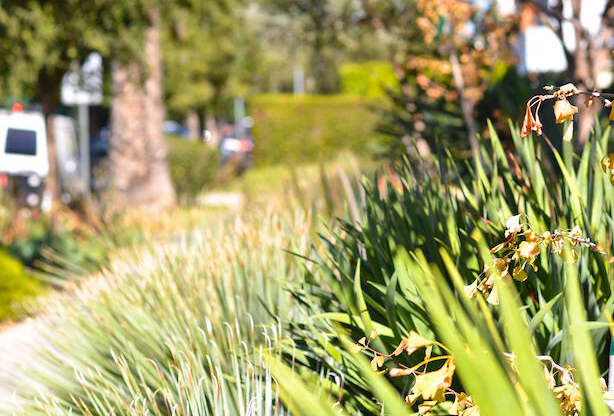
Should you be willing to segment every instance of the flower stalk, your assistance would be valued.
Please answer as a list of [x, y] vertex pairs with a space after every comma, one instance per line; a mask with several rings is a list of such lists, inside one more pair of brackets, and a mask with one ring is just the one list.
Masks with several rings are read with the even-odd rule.
[[[593, 105], [595, 101], [602, 100], [604, 108], [610, 108], [609, 120], [614, 120], [614, 108], [612, 108], [612, 102], [614, 99], [614, 94], [610, 93], [604, 93], [597, 91], [591, 91], [579, 90], [572, 82], [559, 87], [549, 86], [543, 87], [547, 91], [555, 91], [551, 93], [533, 96], [527, 103], [525, 115], [520, 135], [524, 137], [533, 132], [539, 135], [543, 135], [542, 128], [543, 126], [539, 117], [539, 113], [542, 103], [549, 100], [555, 100], [554, 107], [555, 120], [558, 125], [567, 121], [573, 121], [573, 116], [578, 113], [578, 107], [569, 103], [569, 98], [582, 95], [586, 96], [585, 105], [589, 106]], [[573, 137], [573, 122], [565, 129], [563, 138], [567, 141], [571, 141]]]

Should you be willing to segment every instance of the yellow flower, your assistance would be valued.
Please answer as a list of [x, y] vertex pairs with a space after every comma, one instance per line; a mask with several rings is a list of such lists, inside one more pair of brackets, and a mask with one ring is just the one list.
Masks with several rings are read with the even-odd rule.
[[606, 156], [603, 157], [601, 161], [601, 165], [604, 172], [604, 173], [608, 173], [609, 170], [614, 170], [614, 153], [611, 153]]
[[519, 256], [526, 259], [531, 259], [539, 254], [539, 245], [535, 241], [530, 242], [524, 241], [519, 244], [518, 251]]
[[461, 412], [460, 416], [480, 416], [479, 406], [473, 406]]
[[422, 403], [418, 406], [418, 414], [421, 415], [426, 415], [431, 413], [432, 408], [438, 404], [438, 402], [434, 400], [430, 400], [432, 401], [426, 401]]
[[566, 98], [562, 98], [557, 100], [554, 105], [554, 109], [555, 119], [556, 123], [562, 123], [566, 120], [573, 119], [573, 115], [574, 115], [578, 112], [578, 108], [570, 104]]
[[410, 368], [391, 368], [389, 372], [389, 376], [392, 377], [398, 377], [407, 376], [413, 374], [414, 374], [414, 370]]
[[455, 368], [454, 362], [448, 361], [438, 370], [422, 374], [416, 376], [414, 385], [412, 389], [412, 394], [420, 394], [424, 400], [434, 400], [438, 402], [444, 401], [446, 389], [451, 385]]
[[373, 371], [377, 371], [379, 367], [382, 367], [384, 363], [385, 359], [385, 357], [381, 355], [375, 355], [370, 364]]
[[524, 281], [528, 278], [527, 274], [522, 266], [516, 266], [513, 270], [513, 271], [512, 275], [515, 280], [520, 281]]
[[527, 230], [524, 234], [526, 241], [531, 242], [539, 242], [539, 236], [532, 230]]
[[421, 348], [428, 345], [432, 345], [433, 341], [427, 339], [419, 335], [419, 334], [412, 330], [409, 334], [409, 337], [405, 339], [402, 339], [399, 345], [392, 354], [396, 356], [400, 355], [404, 350], [409, 355]]
[[468, 396], [463, 392], [456, 394], [455, 400], [451, 409], [450, 413], [454, 415], [472, 415], [479, 416], [479, 409], [472, 401], [471, 396]]

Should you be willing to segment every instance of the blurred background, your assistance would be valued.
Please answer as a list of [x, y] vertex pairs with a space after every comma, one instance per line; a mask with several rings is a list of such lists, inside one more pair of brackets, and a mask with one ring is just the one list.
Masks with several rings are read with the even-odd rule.
[[[224, 208], [247, 204], [265, 188], [287, 181], [298, 184], [297, 166], [322, 166], [350, 153], [359, 169], [384, 164], [414, 153], [426, 157], [445, 151], [462, 160], [479, 150], [479, 141], [489, 136], [488, 119], [504, 144], [511, 139], [507, 121], [521, 119], [526, 100], [544, 85], [572, 82], [585, 89], [609, 90], [612, 82], [614, 2], [607, 0], [169, 0], [76, 0], [0, 1], [0, 259], [37, 269], [73, 255], [80, 266], [103, 258], [106, 249], [86, 244], [117, 224], [117, 217], [135, 209], [169, 214], [175, 207], [212, 206]], [[578, 145], [582, 145], [599, 116], [595, 106], [577, 116]], [[544, 120], [546, 135], [555, 130], [553, 120]]]

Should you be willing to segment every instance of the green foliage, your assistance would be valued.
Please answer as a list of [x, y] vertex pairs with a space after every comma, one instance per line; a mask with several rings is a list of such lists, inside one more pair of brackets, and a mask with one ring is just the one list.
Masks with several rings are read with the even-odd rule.
[[[453, 289], [462, 291], [463, 283], [459, 272], [445, 250], [441, 249], [440, 253], [451, 280], [444, 278], [439, 268], [429, 263], [419, 250], [411, 254], [401, 250], [395, 260], [398, 281], [401, 288], [410, 288], [420, 299], [440, 338], [453, 354], [459, 380], [478, 406], [480, 415], [500, 415], [502, 408], [509, 415], [563, 415], [562, 410], [544, 376], [543, 363], [537, 357], [526, 314], [518, 300], [518, 294], [510, 282], [497, 281], [502, 308], [494, 312], [484, 307], [482, 298], [475, 301], [456, 296]], [[579, 294], [577, 282], [572, 273], [569, 277], [569, 291], [565, 296], [571, 319], [565, 325], [564, 330], [569, 331], [576, 340], [571, 348], [575, 358], [574, 366], [580, 375], [578, 382], [582, 391], [582, 414], [609, 415], [604, 403], [588, 329], [589, 324], [582, 313], [583, 307]], [[382, 405], [381, 413], [371, 408], [366, 414], [416, 415], [400, 401], [398, 393], [382, 373], [377, 373], [371, 369], [362, 353], [350, 352], [344, 331], [337, 328], [327, 334], [342, 339], [342, 345], [329, 346], [327, 351], [332, 359], [342, 360], [350, 366], [346, 374], [361, 379], [361, 387], [370, 395], [364, 398], [366, 404], [372, 396]], [[310, 379], [304, 376], [303, 381], [278, 362], [272, 361], [271, 370], [277, 379], [291, 381], [291, 386], [282, 386], [281, 399], [295, 410], [295, 414], [309, 414], [314, 403], [322, 403], [313, 414], [331, 416], [341, 414], [355, 414], [355, 410], [347, 409], [349, 396], [332, 406], [326, 403], [326, 397], [316, 397], [311, 388]], [[452, 400], [432, 409], [432, 414], [475, 414], [471, 413], [450, 413], [444, 405], [452, 406]]]
[[164, 28], [162, 32], [162, 46], [165, 80], [164, 85], [169, 109], [177, 114], [184, 115], [191, 109], [202, 114], [207, 108], [217, 110], [221, 101], [244, 93], [241, 88], [244, 81], [238, 63], [245, 51], [239, 38], [244, 30], [241, 2], [236, 0], [216, 0], [214, 1], [182, 3], [182, 6], [169, 7], [168, 13], [164, 17]]
[[392, 88], [398, 88], [398, 80], [390, 63], [382, 61], [367, 61], [369, 62], [349, 63], [345, 63], [340, 66], [341, 90], [342, 94], [348, 94], [371, 98], [381, 99], [386, 96], [386, 90]]
[[[295, 295], [304, 302], [309, 319], [295, 325], [295, 340], [305, 352], [299, 362], [319, 374], [343, 374], [345, 382], [343, 394], [348, 409], [355, 408], [369, 413], [378, 411], [370, 399], [371, 395], [348, 356], [342, 353], [341, 342], [335, 334], [334, 325], [341, 324], [349, 330], [353, 341], [369, 334], [372, 326], [381, 334], [376, 345], [378, 351], [391, 352], [411, 329], [432, 340], [444, 335], [433, 317], [429, 295], [421, 292], [413, 280], [402, 279], [395, 258], [399, 250], [406, 250], [413, 256], [420, 253], [435, 275], [444, 276], [449, 283], [456, 276], [459, 284], [470, 285], [492, 259], [489, 249], [504, 240], [503, 225], [508, 217], [519, 212], [525, 213], [531, 226], [539, 233], [578, 226], [586, 236], [612, 252], [613, 246], [606, 230], [611, 229], [614, 212], [614, 189], [598, 164], [604, 154], [610, 131], [598, 132], [584, 148], [577, 159], [572, 159], [571, 144], [564, 145], [563, 156], [547, 147], [541, 139], [528, 138], [521, 140], [516, 129], [511, 128], [516, 151], [509, 160], [492, 128], [489, 141], [482, 141], [481, 161], [472, 161], [461, 171], [451, 157], [441, 153], [435, 164], [403, 164], [391, 181], [381, 178], [366, 185], [367, 195], [362, 217], [358, 220], [341, 221], [330, 237], [323, 237], [323, 249], [312, 257], [319, 267], [312, 267], [306, 277], [306, 285], [295, 288]], [[613, 288], [608, 257], [578, 246], [579, 262], [570, 265], [544, 251], [538, 259], [536, 271], [528, 270], [528, 280], [517, 284], [518, 299], [528, 320], [530, 337], [538, 354], [547, 354], [561, 364], [577, 365], [579, 347], [588, 355], [593, 347], [598, 366], [588, 363], [584, 382], [606, 369], [609, 343], [606, 319], [613, 309]], [[591, 329], [579, 338], [568, 330], [569, 319], [578, 307], [562, 300], [561, 293], [569, 293], [571, 281], [569, 273], [576, 275], [580, 294], [573, 302], [581, 302]], [[493, 310], [492, 326], [502, 333], [500, 316]], [[409, 387], [399, 380], [391, 380], [400, 392]], [[455, 296], [462, 297], [465, 293], [455, 284], [452, 289]], [[482, 315], [490, 308], [482, 299]], [[450, 255], [441, 256], [442, 248]]]
[[291, 164], [299, 162], [328, 159], [342, 149], [349, 149], [359, 154], [372, 154], [385, 139], [375, 128], [379, 118], [371, 109], [372, 101], [360, 97], [345, 95], [309, 95], [303, 96], [281, 95], [262, 95], [253, 97], [249, 100], [250, 110], [255, 122], [254, 129], [255, 145], [254, 154], [255, 164]]
[[47, 104], [56, 105], [59, 101], [59, 84], [64, 73], [68, 71], [73, 60], [81, 60], [94, 47], [100, 46], [100, 40], [104, 38], [96, 29], [91, 20], [94, 16], [93, 7], [86, 7], [82, 1], [65, 1], [38, 2], [4, 1], [0, 13], [0, 68], [4, 75], [0, 83], [0, 92], [6, 99], [8, 95], [18, 98], [34, 96]]
[[[357, 9], [353, 2], [345, 0], [260, 0], [259, 2], [276, 14], [280, 14], [289, 18], [288, 29], [292, 31], [293, 41], [308, 50], [307, 65], [307, 74], [312, 80], [314, 84], [314, 92], [321, 94], [327, 94], [339, 92], [339, 80], [337, 70], [337, 65], [341, 40], [341, 34], [345, 33]], [[291, 57], [296, 59], [296, 55]]]
[[167, 137], [169, 170], [176, 193], [181, 200], [191, 201], [208, 185], [213, 181], [218, 163], [218, 151], [200, 141], [194, 141], [176, 137]]
[[27, 274], [23, 265], [16, 259], [8, 254], [5, 249], [0, 249], [0, 321], [13, 318], [18, 318], [23, 311], [21, 307], [23, 302], [40, 293], [42, 288], [39, 282], [34, 278]]
[[62, 285], [98, 268], [108, 262], [108, 256], [109, 242], [101, 235], [96, 233], [92, 230], [73, 227], [67, 222], [57, 219], [56, 225], [52, 226], [50, 218], [42, 217], [38, 219], [30, 219], [22, 235], [14, 239], [9, 246], [10, 253], [28, 267], [35, 270], [41, 278], [54, 285]]

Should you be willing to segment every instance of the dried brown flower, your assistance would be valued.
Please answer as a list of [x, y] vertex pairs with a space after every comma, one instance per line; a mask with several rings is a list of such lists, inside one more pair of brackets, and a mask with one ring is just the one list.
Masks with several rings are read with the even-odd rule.
[[556, 123], [562, 123], [566, 120], [573, 119], [573, 116], [578, 112], [578, 108], [570, 103], [566, 98], [562, 98], [557, 100], [554, 105], [554, 109], [555, 119]]

